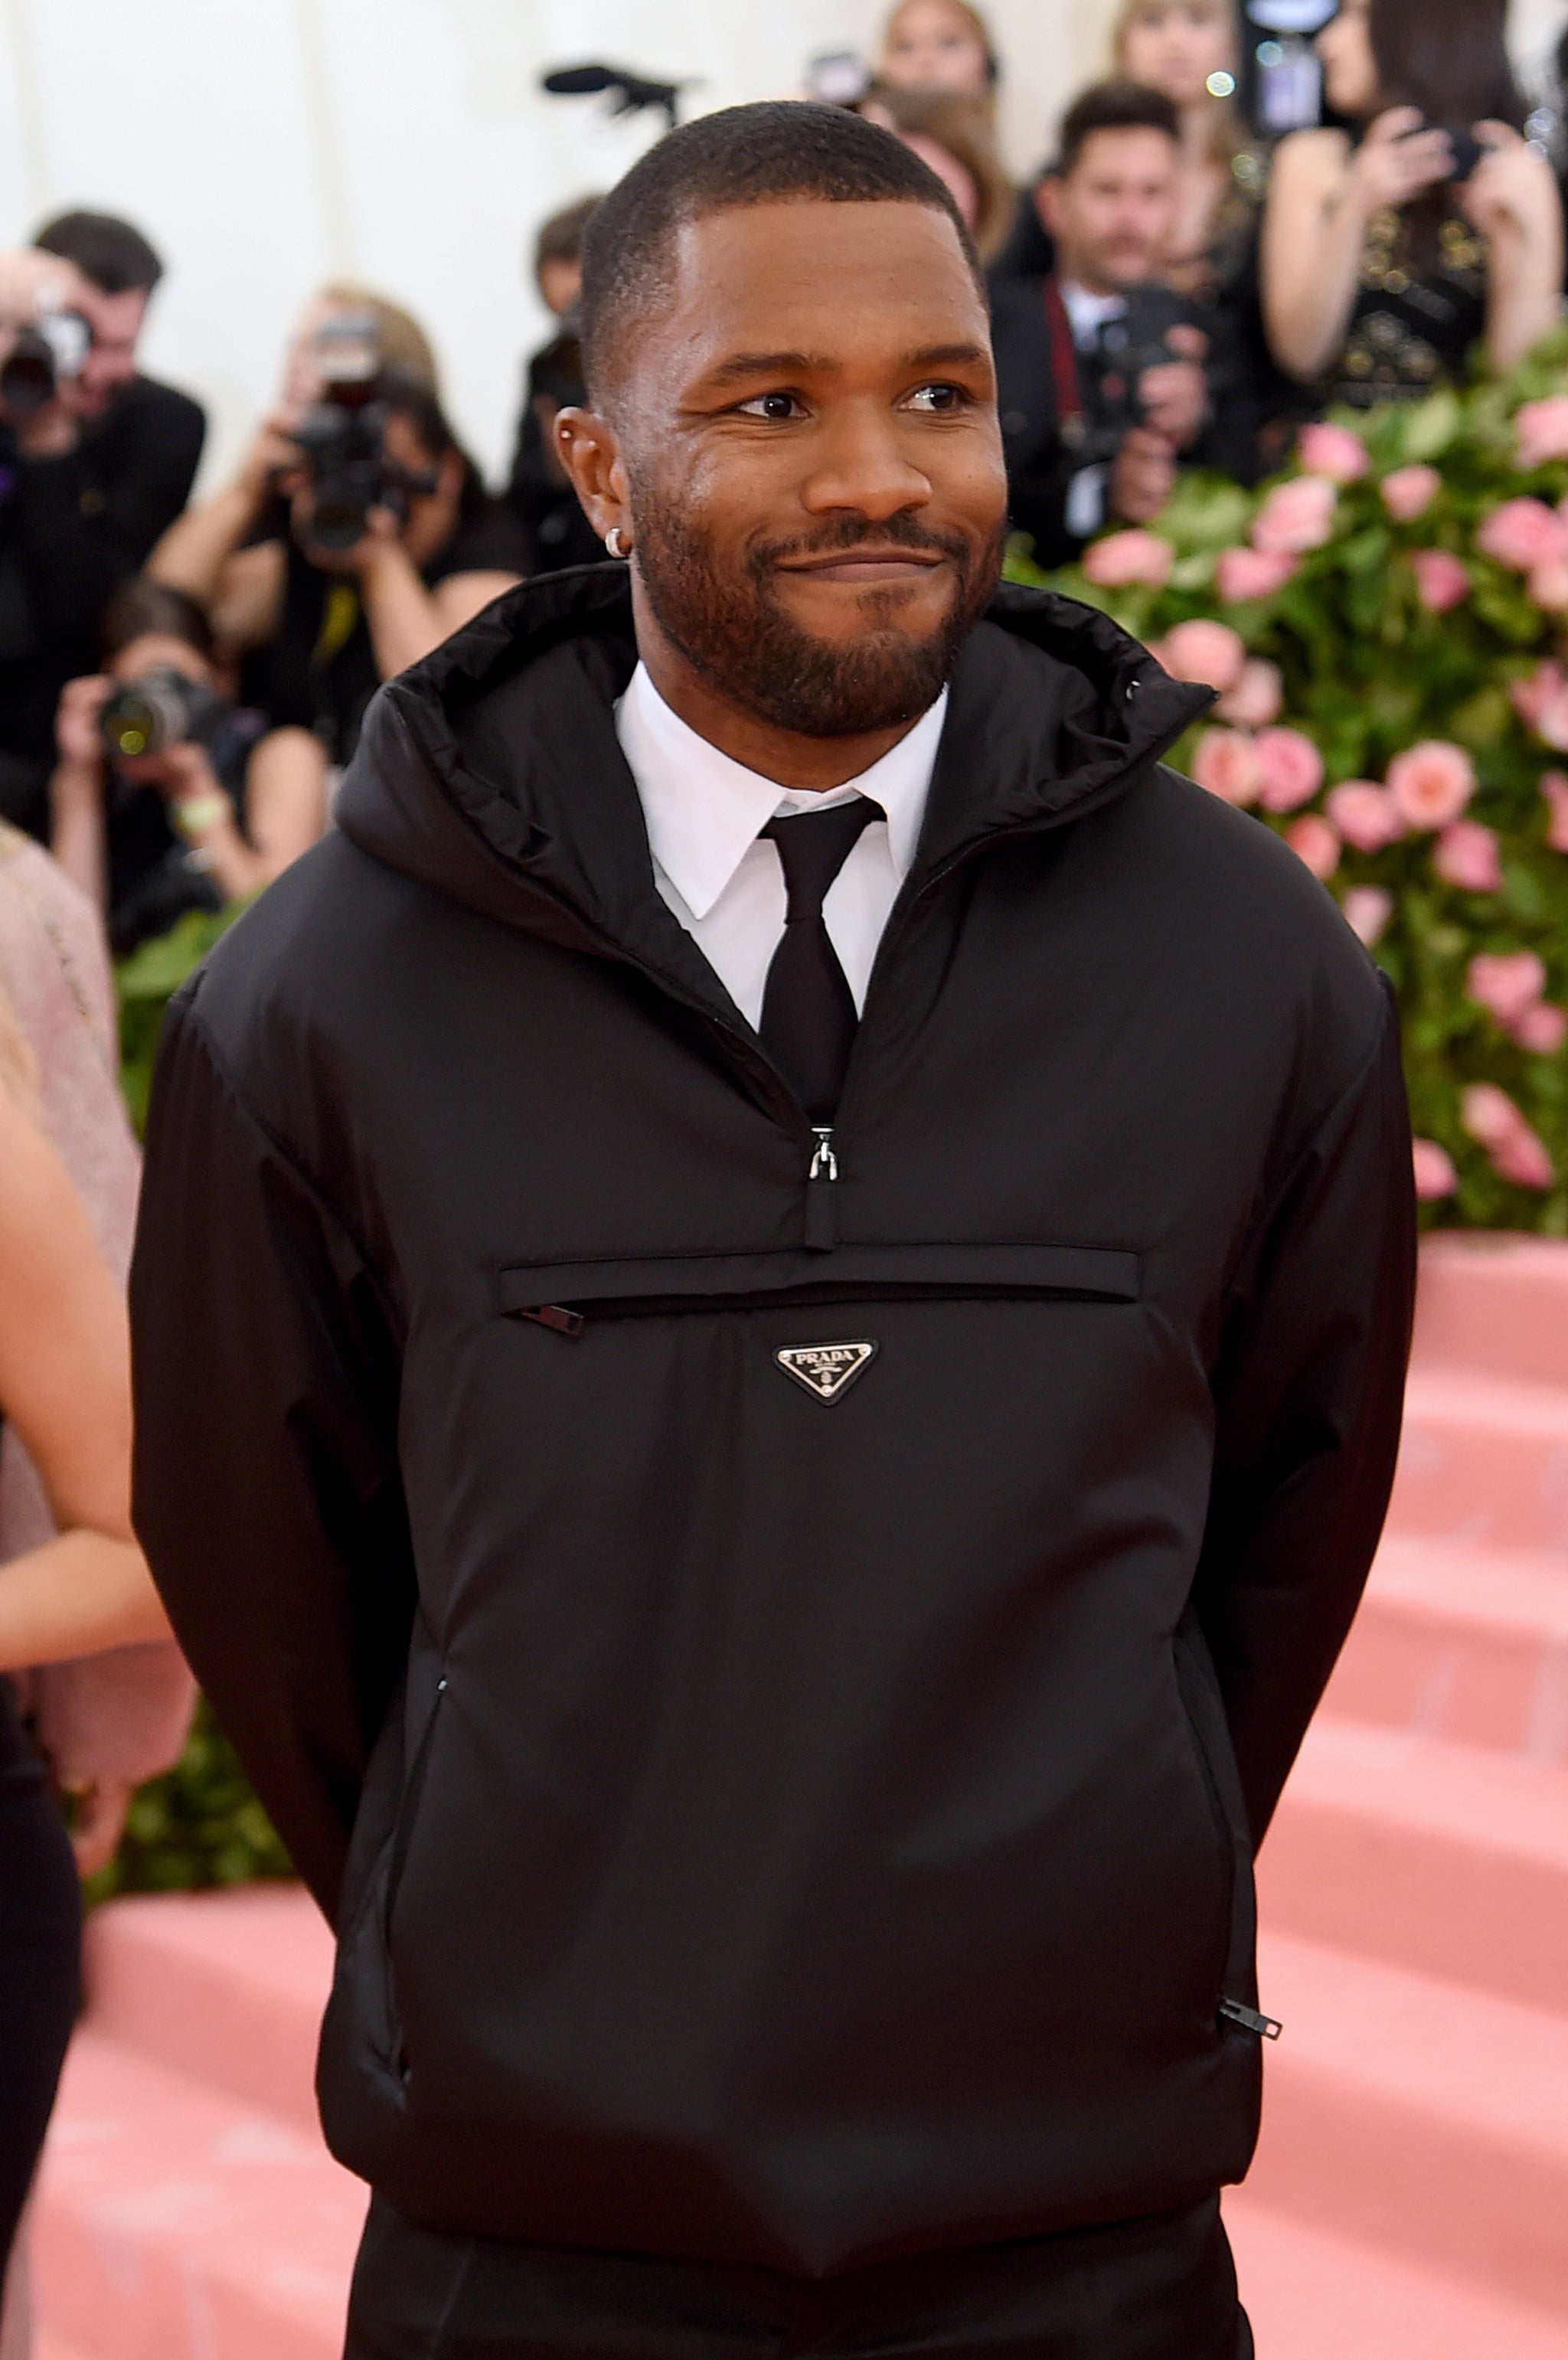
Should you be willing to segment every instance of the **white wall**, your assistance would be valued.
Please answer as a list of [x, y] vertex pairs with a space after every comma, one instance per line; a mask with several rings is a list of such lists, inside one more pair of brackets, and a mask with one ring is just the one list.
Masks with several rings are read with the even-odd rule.
[[[311, 288], [328, 275], [354, 275], [400, 299], [428, 324], [442, 357], [454, 418], [484, 464], [495, 471], [509, 449], [521, 357], [544, 328], [522, 259], [539, 219], [576, 194], [615, 180], [652, 136], [650, 126], [607, 123], [597, 102], [544, 100], [536, 83], [545, 67], [598, 56], [661, 76], [699, 79], [692, 109], [794, 91], [813, 50], [871, 44], [885, 0], [0, 0], [0, 242], [20, 241], [46, 213], [78, 203], [125, 213], [147, 230], [169, 265], [146, 347], [147, 366], [197, 391], [212, 414], [206, 477], [225, 464], [272, 391], [288, 322]], [[1061, 104], [1101, 66], [1104, 27], [1116, 0], [994, 0], [989, 9], [1007, 67], [1005, 128], [1011, 161], [1021, 171], [1044, 155]], [[1544, 44], [1568, 12], [1568, 0], [1514, 0], [1531, 39]]]

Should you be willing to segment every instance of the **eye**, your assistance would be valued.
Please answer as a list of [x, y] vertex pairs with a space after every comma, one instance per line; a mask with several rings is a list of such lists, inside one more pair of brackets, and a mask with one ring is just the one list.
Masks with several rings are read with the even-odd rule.
[[739, 414], [764, 419], [769, 422], [786, 422], [795, 417], [806, 414], [793, 393], [775, 390], [757, 396], [738, 405]]
[[965, 406], [969, 399], [964, 388], [953, 384], [939, 382], [920, 387], [908, 399], [905, 406], [921, 414], [944, 415], [954, 414]]

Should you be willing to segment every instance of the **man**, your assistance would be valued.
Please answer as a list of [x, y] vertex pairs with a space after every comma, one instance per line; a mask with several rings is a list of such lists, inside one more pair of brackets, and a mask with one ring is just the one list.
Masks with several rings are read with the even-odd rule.
[[352, 2355], [949, 2354], [1079, 2360], [1232, 2360], [1248, 2349], [1215, 2196], [1247, 2166], [1259, 2097], [1250, 1860], [1350, 1618], [1380, 1524], [1395, 1449], [1411, 1288], [1412, 1183], [1394, 1021], [1374, 970], [1321, 888], [1273, 835], [1159, 766], [1203, 703], [1097, 614], [1046, 594], [996, 589], [1006, 502], [981, 278], [949, 194], [907, 148], [846, 112], [780, 103], [714, 114], [661, 142], [604, 202], [584, 252], [588, 410], [561, 417], [559, 445], [593, 525], [628, 563], [528, 584], [379, 697], [326, 842], [270, 889], [173, 1006], [157, 1087], [136, 1271], [139, 1529], [193, 1662], [341, 1940], [320, 2077], [328, 2138], [376, 2190], [350, 2319]]
[[1149, 524], [1168, 503], [1182, 460], [1247, 473], [1250, 464], [1246, 407], [1222, 376], [1225, 357], [1211, 351], [1214, 318], [1157, 282], [1175, 228], [1179, 195], [1180, 126], [1176, 107], [1161, 94], [1127, 82], [1108, 82], [1087, 91], [1064, 117], [1059, 162], [1035, 191], [1040, 219], [1055, 244], [1055, 270], [1044, 278], [997, 277], [992, 284], [999, 403], [1015, 524], [1031, 537], [1037, 562], [1049, 566], [1069, 562], [1106, 524]]
[[184, 394], [137, 374], [136, 353], [151, 293], [163, 274], [160, 260], [139, 231], [111, 216], [79, 212], [63, 214], [39, 230], [32, 251], [0, 257], [0, 359], [42, 315], [73, 314], [85, 325], [84, 349], [56, 372], [52, 396], [36, 403], [0, 399], [0, 812], [42, 836], [48, 835], [47, 781], [53, 758], [55, 706], [66, 681], [96, 670], [103, 614], [114, 589], [137, 571], [157, 540], [185, 505], [200, 458], [206, 423], [201, 408]]
[[584, 516], [554, 446], [554, 421], [561, 408], [578, 406], [583, 398], [578, 308], [581, 290], [583, 237], [599, 197], [586, 196], [550, 218], [540, 229], [535, 246], [534, 275], [539, 296], [559, 322], [558, 333], [532, 356], [528, 366], [507, 497], [525, 529], [532, 556], [530, 573], [603, 561], [604, 550]]

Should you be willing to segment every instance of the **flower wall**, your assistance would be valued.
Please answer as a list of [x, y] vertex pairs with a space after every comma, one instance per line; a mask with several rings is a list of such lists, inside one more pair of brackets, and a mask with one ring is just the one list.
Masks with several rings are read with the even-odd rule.
[[[1399, 998], [1421, 1194], [1430, 1220], [1568, 1234], [1568, 330], [1548, 341], [1509, 381], [1303, 431], [1292, 471], [1253, 494], [1218, 478], [1188, 477], [1153, 530], [1112, 532], [1052, 585], [1107, 608], [1178, 676], [1214, 686], [1220, 703], [1171, 755], [1202, 785], [1284, 835], [1390, 977]], [[1008, 566], [1016, 579], [1045, 580], [1019, 552]]]

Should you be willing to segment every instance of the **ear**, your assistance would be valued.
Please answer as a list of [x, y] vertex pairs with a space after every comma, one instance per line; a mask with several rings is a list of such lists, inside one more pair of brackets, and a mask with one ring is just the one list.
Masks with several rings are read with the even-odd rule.
[[589, 522], [602, 540], [618, 526], [629, 549], [631, 540], [629, 486], [626, 464], [616, 431], [604, 416], [585, 408], [564, 408], [557, 414], [553, 427], [555, 451], [561, 466], [572, 483]]
[[1037, 183], [1033, 192], [1035, 209], [1042, 226], [1053, 239], [1060, 235], [1060, 209], [1062, 184], [1058, 176], [1053, 173], [1045, 176]]

